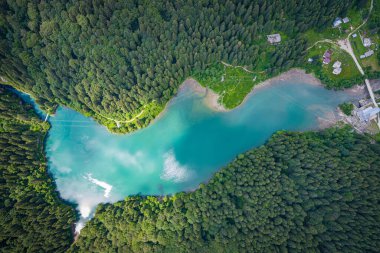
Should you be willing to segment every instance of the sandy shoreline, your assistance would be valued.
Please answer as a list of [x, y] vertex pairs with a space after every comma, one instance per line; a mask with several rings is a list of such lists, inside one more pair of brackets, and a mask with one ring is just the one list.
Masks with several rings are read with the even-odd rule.
[[194, 79], [192, 78], [188, 78], [183, 82], [178, 91], [178, 93], [179, 93], [184, 90], [184, 89], [189, 88], [194, 92], [204, 97], [204, 101], [207, 106], [211, 109], [215, 111], [219, 111], [223, 112], [228, 111], [225, 107], [218, 102], [219, 96], [219, 95], [210, 89], [202, 86]]

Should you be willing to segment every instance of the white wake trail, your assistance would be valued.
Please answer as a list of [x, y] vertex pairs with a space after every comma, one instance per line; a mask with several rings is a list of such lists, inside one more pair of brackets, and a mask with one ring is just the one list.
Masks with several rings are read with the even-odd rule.
[[113, 186], [103, 181], [101, 181], [92, 177], [92, 173], [91, 175], [90, 173], [86, 175], [88, 176], [84, 178], [88, 179], [91, 182], [103, 188], [104, 190], [104, 197], [108, 198], [110, 195], [111, 189], [112, 191]]

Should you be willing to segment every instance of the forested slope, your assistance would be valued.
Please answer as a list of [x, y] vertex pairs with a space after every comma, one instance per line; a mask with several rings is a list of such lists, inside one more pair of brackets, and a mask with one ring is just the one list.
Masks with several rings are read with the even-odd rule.
[[24, 103], [14, 94], [0, 86], [0, 252], [64, 252], [72, 242], [71, 224], [75, 221], [74, 209], [66, 205], [59, 199], [55, 190], [52, 179], [47, 174], [43, 148], [44, 137], [50, 125], [41, 121], [34, 112], [32, 106]]
[[71, 249], [72, 252], [378, 252], [380, 245], [380, 145], [370, 143], [367, 137], [353, 133], [348, 128], [342, 129], [329, 129], [319, 133], [297, 133], [283, 132], [275, 134], [266, 145], [243, 154], [227, 166], [215, 174], [207, 185], [202, 185], [194, 192], [177, 194], [172, 197], [127, 197], [124, 201], [99, 206], [95, 216], [82, 231], [78, 240]]
[[[195, 73], [201, 73], [210, 64], [223, 61], [236, 65], [243, 65], [253, 69], [259, 66], [272, 75], [300, 64], [305, 53], [306, 41], [297, 35], [311, 28], [320, 29], [330, 25], [334, 18], [343, 14], [357, 1], [345, 0], [227, 0], [188, 0], [158, 1], [112, 0], [77, 1], [57, 0], [44, 1], [8, 0], [0, 0], [0, 75], [16, 87], [32, 94], [46, 109], [57, 103], [68, 106], [87, 115], [91, 115], [114, 131], [126, 132], [145, 126], [160, 112], [167, 101], [173, 96], [184, 79]], [[275, 46], [269, 46], [264, 35], [280, 31], [283, 36], [282, 44]], [[121, 122], [121, 128], [117, 128], [113, 118]], [[137, 120], [131, 120], [138, 114]]]

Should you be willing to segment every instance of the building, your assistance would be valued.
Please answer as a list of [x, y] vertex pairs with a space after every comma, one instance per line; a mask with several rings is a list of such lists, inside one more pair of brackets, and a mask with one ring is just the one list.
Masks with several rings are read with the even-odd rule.
[[372, 50], [367, 51], [364, 55], [366, 56], [364, 57], [368, 57], [374, 54], [374, 51]]
[[333, 68], [340, 68], [342, 64], [340, 61], [336, 61], [333, 65]]
[[371, 46], [372, 42], [371, 44], [371, 39], [369, 38], [363, 38], [363, 43], [364, 47], [367, 47]]
[[337, 67], [339, 68], [335, 68], [334, 67], [333, 74], [337, 75], [341, 73], [342, 69], [343, 68]]
[[366, 52], [362, 55], [360, 55], [360, 59], [363, 59], [368, 57], [374, 54], [374, 51], [372, 50], [370, 50]]
[[329, 64], [331, 61], [331, 56], [333, 52], [333, 51], [329, 49], [330, 50], [326, 50], [323, 56], [323, 64]]
[[357, 34], [355, 33], [351, 35], [353, 36], [351, 37], [356, 38], [357, 36]]
[[313, 58], [308, 58], [308, 62], [310, 63], [314, 61]]
[[372, 101], [367, 99], [363, 99], [359, 100], [359, 107], [363, 107], [368, 105], [372, 103]]
[[369, 107], [364, 109], [357, 112], [357, 116], [358, 116], [360, 121], [363, 122], [369, 122], [371, 120], [376, 119], [376, 118], [380, 111], [380, 108], [374, 108], [371, 106]]
[[272, 35], [267, 35], [267, 39], [270, 44], [276, 44], [281, 42], [281, 38], [280, 34], [270, 34]]
[[346, 18], [343, 18], [343, 23], [348, 23], [350, 21], [348, 17], [344, 17]]
[[338, 18], [335, 19], [333, 23], [333, 27], [335, 28], [341, 25], [343, 21], [342, 20], [342, 19], [338, 17]]

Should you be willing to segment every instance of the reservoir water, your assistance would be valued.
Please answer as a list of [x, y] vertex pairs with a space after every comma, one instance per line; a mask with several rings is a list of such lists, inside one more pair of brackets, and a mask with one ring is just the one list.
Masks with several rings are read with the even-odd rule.
[[338, 104], [350, 99], [347, 93], [328, 90], [316, 85], [312, 85], [295, 80], [279, 81], [270, 86], [261, 88], [249, 97], [243, 105], [229, 112], [215, 112], [205, 105], [203, 97], [188, 88], [183, 90], [170, 103], [166, 111], [161, 117], [148, 127], [130, 134], [122, 135], [111, 134], [105, 128], [94, 121], [72, 110], [62, 107], [58, 108], [55, 116], [50, 118], [51, 125], [46, 144], [49, 170], [53, 175], [62, 198], [78, 204], [78, 209], [83, 219], [90, 218], [97, 205], [102, 202], [114, 202], [133, 194], [167, 194], [196, 189], [201, 182], [206, 182], [214, 172], [228, 163], [238, 154], [263, 144], [277, 130], [308, 130], [318, 128], [320, 119], [334, 114]]

